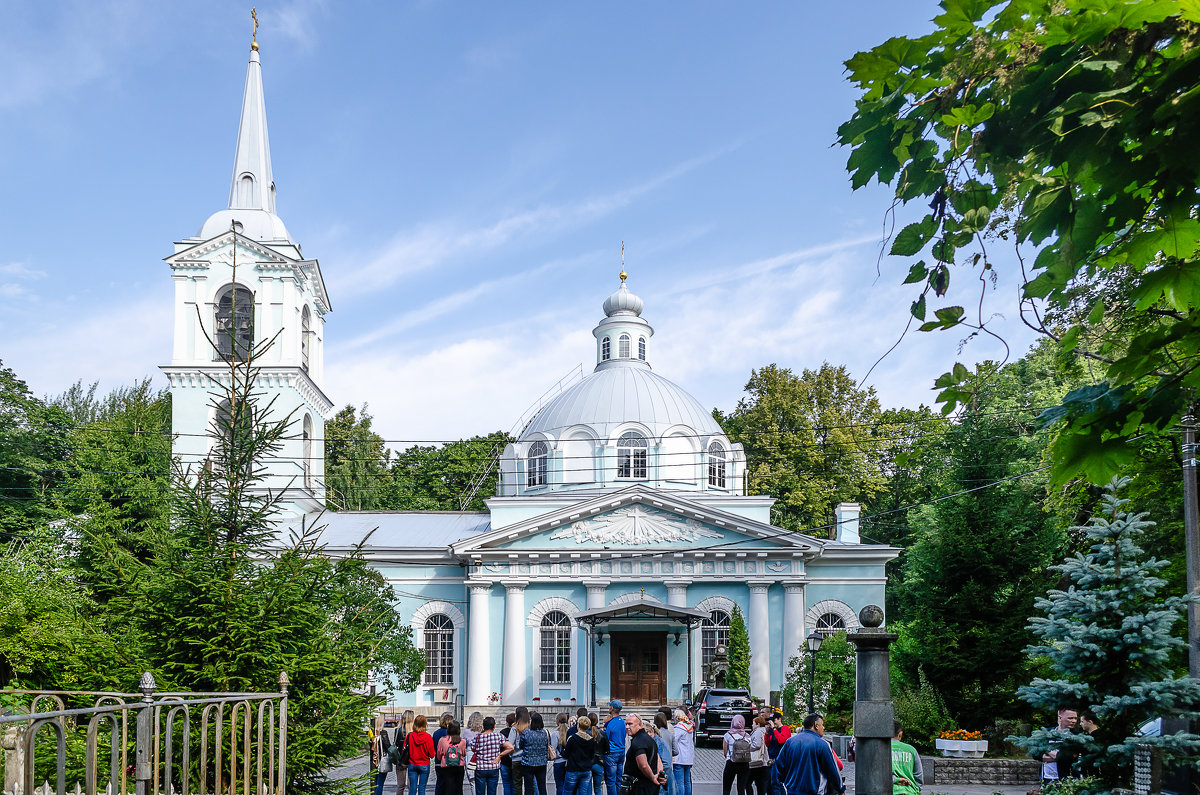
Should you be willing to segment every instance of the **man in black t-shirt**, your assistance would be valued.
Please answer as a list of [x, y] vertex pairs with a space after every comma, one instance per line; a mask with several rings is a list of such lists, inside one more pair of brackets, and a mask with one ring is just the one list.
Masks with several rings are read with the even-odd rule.
[[659, 757], [656, 741], [646, 732], [639, 715], [633, 714], [627, 720], [627, 732], [630, 737], [630, 744], [627, 752], [624, 773], [632, 779], [631, 795], [656, 795], [666, 782], [666, 777]]

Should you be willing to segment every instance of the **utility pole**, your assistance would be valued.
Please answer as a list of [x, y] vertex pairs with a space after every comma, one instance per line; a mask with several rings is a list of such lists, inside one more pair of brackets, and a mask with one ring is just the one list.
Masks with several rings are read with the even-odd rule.
[[[1187, 586], [1189, 594], [1195, 597], [1200, 589], [1200, 512], [1200, 503], [1198, 499], [1196, 475], [1197, 455], [1195, 436], [1195, 416], [1190, 412], [1182, 418], [1182, 450]], [[1189, 676], [1200, 679], [1200, 605], [1193, 601], [1188, 603], [1188, 646]]]

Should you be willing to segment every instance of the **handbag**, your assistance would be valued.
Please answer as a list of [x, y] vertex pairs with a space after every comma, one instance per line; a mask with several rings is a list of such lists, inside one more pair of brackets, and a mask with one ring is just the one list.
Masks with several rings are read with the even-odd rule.
[[413, 733], [409, 732], [405, 736], [404, 744], [397, 764], [401, 766], [408, 766], [410, 763], [410, 739]]
[[557, 757], [557, 752], [551, 739], [550, 733], [548, 730], [544, 730], [547, 740], [547, 757], [549, 761], [554, 761]]

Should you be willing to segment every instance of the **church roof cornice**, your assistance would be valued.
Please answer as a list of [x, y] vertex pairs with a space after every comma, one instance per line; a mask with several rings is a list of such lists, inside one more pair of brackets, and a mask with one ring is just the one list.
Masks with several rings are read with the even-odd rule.
[[[256, 368], [257, 374], [256, 382], [264, 386], [285, 385], [295, 388], [307, 402], [313, 406], [323, 418], [329, 419], [334, 404], [307, 372], [293, 366], [276, 366], [264, 365]], [[221, 361], [210, 364], [196, 365], [160, 366], [161, 370], [167, 378], [172, 389], [189, 388], [212, 389], [214, 385], [229, 385], [229, 366]]]
[[[807, 557], [820, 555], [827, 542], [789, 532], [780, 528], [689, 499], [676, 493], [665, 493], [641, 484], [635, 484], [627, 488], [554, 509], [542, 514], [450, 544], [453, 554], [461, 556], [485, 552], [501, 552], [495, 546], [520, 537], [568, 525], [573, 522], [630, 505], [643, 505], [674, 513], [683, 517], [747, 535], [747, 540], [769, 540], [777, 545], [776, 552], [789, 551], [799, 553]], [[745, 551], [766, 552], [761, 547]], [[679, 550], [663, 549], [665, 555]], [[639, 548], [638, 554], [648, 553], [645, 549]], [[706, 549], [702, 544], [695, 551]]]

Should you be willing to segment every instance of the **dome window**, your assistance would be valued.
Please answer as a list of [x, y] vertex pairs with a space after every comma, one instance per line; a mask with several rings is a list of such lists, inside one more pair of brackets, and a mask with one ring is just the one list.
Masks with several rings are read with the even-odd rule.
[[710, 444], [708, 451], [708, 486], [716, 488], [725, 489], [727, 484], [726, 467], [726, 455], [722, 446], [715, 441]]
[[647, 346], [645, 337], [639, 337], [638, 344], [638, 359], [644, 361], [646, 360], [646, 348]]
[[619, 436], [617, 447], [617, 479], [647, 480], [648, 447], [646, 438], [638, 432], [630, 431]]
[[608, 361], [611, 357], [611, 342], [609, 337], [605, 336], [601, 342], [601, 361]]
[[618, 352], [619, 358], [626, 359], [630, 358], [631, 354], [631, 337], [627, 334], [623, 334], [619, 337]]
[[218, 359], [227, 361], [232, 358], [238, 361], [245, 361], [252, 349], [253, 344], [254, 312], [254, 298], [250, 290], [238, 285], [230, 285], [223, 290], [217, 302], [215, 324]]
[[527, 458], [527, 487], [546, 486], [549, 454], [549, 446], [544, 441], [538, 441], [530, 446]]

